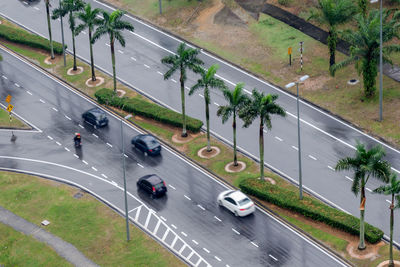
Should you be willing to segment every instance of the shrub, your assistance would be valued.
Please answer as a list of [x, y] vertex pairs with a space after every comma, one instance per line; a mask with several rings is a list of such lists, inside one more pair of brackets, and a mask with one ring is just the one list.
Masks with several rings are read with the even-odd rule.
[[[182, 115], [179, 113], [163, 107], [157, 104], [148, 102], [142, 99], [138, 98], [121, 98], [115, 95], [113, 90], [108, 89], [104, 88], [96, 91], [95, 96], [100, 104], [104, 104], [123, 109], [125, 111], [138, 115], [152, 119], [174, 126], [178, 127], [182, 127]], [[203, 124], [203, 121], [187, 116], [186, 115], [187, 129], [193, 132], [199, 132]]]
[[[305, 196], [301, 202], [298, 198], [298, 195], [292, 191], [272, 185], [265, 181], [258, 179], [248, 178], [242, 180], [239, 185], [240, 189], [244, 192], [283, 208], [291, 210], [311, 219], [322, 222], [328, 225], [354, 235], [359, 235], [360, 220], [356, 217], [339, 210], [331, 207], [315, 199]], [[367, 223], [365, 223], [365, 239], [371, 243], [376, 243], [380, 241], [384, 234], [382, 230]]]
[[[30, 33], [22, 29], [17, 29], [6, 25], [0, 24], [0, 37], [12, 42], [21, 44], [29, 46], [34, 48], [38, 48], [43, 49], [50, 52], [51, 51], [50, 44], [49, 40], [40, 36]], [[54, 53], [58, 54], [62, 54], [62, 44], [57, 42], [53, 41], [53, 49]]]
[[291, 0], [278, 0], [278, 3], [283, 6], [289, 6], [291, 2]]

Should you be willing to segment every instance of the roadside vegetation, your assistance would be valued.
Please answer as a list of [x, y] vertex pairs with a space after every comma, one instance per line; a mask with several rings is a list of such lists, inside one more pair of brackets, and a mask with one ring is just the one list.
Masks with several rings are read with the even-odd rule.
[[[14, 116], [12, 114], [12, 118], [10, 123], [10, 117], [9, 112], [1, 108], [0, 109], [0, 128], [4, 128], [21, 129], [30, 129], [30, 127], [20, 120]], [[0, 102], [4, 102], [5, 103], [4, 99]]]

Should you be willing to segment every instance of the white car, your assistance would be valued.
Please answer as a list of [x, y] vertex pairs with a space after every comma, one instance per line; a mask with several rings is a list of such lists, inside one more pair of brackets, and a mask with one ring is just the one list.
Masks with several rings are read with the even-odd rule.
[[235, 216], [246, 216], [254, 212], [255, 210], [255, 206], [252, 200], [251, 200], [244, 194], [241, 191], [237, 190], [238, 191], [232, 190], [228, 190], [219, 194], [218, 199], [217, 197], [218, 205], [223, 206], [235, 214]]

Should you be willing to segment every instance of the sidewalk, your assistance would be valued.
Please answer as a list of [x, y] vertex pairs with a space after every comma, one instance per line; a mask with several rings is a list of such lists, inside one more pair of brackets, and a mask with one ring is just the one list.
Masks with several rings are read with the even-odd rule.
[[64, 258], [72, 264], [79, 267], [97, 267], [98, 265], [94, 263], [86, 257], [72, 245], [69, 243], [64, 241], [58, 237], [51, 234], [40, 227], [31, 223], [9, 211], [0, 206], [0, 222], [13, 228], [17, 231], [24, 233], [26, 235], [30, 235], [39, 241], [45, 243], [54, 249], [60, 256]]

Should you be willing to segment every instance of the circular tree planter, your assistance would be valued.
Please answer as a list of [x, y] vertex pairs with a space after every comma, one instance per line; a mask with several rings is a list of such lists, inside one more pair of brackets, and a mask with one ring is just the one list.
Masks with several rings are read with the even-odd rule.
[[207, 150], [207, 146], [205, 147], [200, 149], [197, 154], [199, 157], [208, 159], [216, 156], [220, 153], [220, 149], [219, 148], [215, 146], [211, 146], [211, 150], [209, 153]]
[[225, 166], [225, 171], [231, 173], [235, 173], [243, 171], [246, 167], [246, 165], [245, 163], [241, 161], [237, 161], [238, 165], [236, 166], [234, 166], [234, 162], [230, 162], [226, 165]]
[[350, 256], [357, 259], [370, 259], [372, 260], [377, 256], [379, 248], [383, 245], [383, 241], [382, 244], [374, 245], [375, 246], [369, 245], [367, 244], [366, 248], [363, 250], [359, 250], [358, 247], [358, 241], [354, 242], [351, 242], [348, 244], [346, 249]]
[[44, 63], [48, 65], [52, 65], [56, 60], [56, 58], [52, 59], [51, 60], [51, 56], [49, 56], [44, 59]]
[[117, 92], [117, 96], [121, 98], [127, 93], [123, 90], [119, 89], [117, 89], [116, 92]]
[[67, 75], [71, 75], [69, 76], [81, 74], [83, 71], [83, 67], [78, 66], [76, 71], [73, 70], [73, 68], [71, 68], [67, 71]]
[[[379, 267], [385, 267], [389, 266], [389, 260], [385, 260], [387, 261], [382, 262], [378, 265], [376, 266]], [[400, 261], [394, 260], [393, 263], [394, 261], [394, 266], [396, 267], [400, 266]]]
[[264, 181], [266, 181], [273, 185], [277, 184], [276, 183], [276, 181], [272, 178], [268, 177], [264, 177]]
[[104, 83], [104, 78], [100, 77], [96, 77], [96, 81], [92, 81], [92, 78], [90, 78], [86, 81], [85, 85], [86, 83], [86, 86], [91, 87], [95, 87], [100, 85]]
[[182, 137], [181, 134], [181, 132], [177, 133], [176, 133], [171, 137], [173, 138], [171, 138], [174, 143], [180, 143], [178, 144], [186, 143], [194, 139], [194, 136], [188, 133], [186, 137]]

